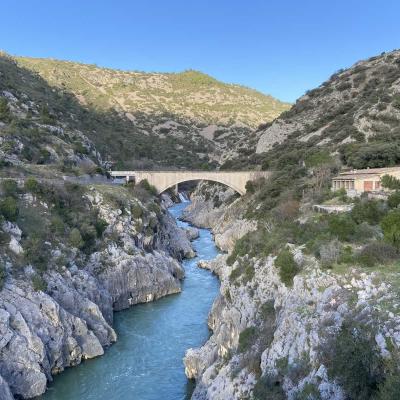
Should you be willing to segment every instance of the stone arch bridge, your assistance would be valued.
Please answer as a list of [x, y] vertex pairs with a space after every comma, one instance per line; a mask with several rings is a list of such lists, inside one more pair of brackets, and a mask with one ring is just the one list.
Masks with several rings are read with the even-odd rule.
[[241, 195], [245, 194], [246, 190], [245, 186], [248, 181], [252, 181], [262, 177], [267, 178], [270, 176], [270, 172], [266, 171], [111, 171], [110, 175], [114, 178], [123, 178], [127, 181], [134, 181], [135, 183], [139, 183], [144, 180], [147, 180], [150, 184], [156, 188], [159, 194], [170, 188], [175, 187], [180, 183], [188, 181], [199, 180], [206, 180], [220, 183], [228, 186], [237, 192]]

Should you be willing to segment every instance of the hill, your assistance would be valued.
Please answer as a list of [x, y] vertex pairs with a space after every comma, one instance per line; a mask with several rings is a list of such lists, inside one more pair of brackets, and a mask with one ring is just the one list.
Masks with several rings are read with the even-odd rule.
[[125, 166], [132, 165], [132, 160], [153, 160], [149, 164], [157, 163], [166, 166], [206, 167], [209, 161], [215, 161], [211, 164], [216, 166], [221, 159], [235, 156], [240, 142], [246, 141], [260, 123], [273, 120], [283, 111], [288, 109], [289, 105], [251, 89], [242, 86], [222, 83], [203, 73], [191, 70], [180, 73], [148, 73], [123, 71], [71, 62], [23, 57], [13, 57], [18, 66], [38, 75], [49, 85], [62, 92], [72, 94], [83, 108], [100, 118], [113, 119], [107, 130], [95, 125], [85, 133], [95, 143], [100, 152], [116, 160], [121, 160]]
[[[288, 139], [290, 143], [296, 143], [296, 147], [327, 149], [332, 152], [339, 151], [347, 164], [358, 168], [383, 166], [389, 164], [398, 163], [400, 159], [390, 160], [386, 157], [393, 157], [391, 149], [397, 148], [400, 138], [400, 52], [398, 50], [358, 62], [350, 68], [333, 74], [330, 79], [317, 88], [309, 91], [297, 101], [295, 105], [272, 123], [267, 123], [265, 127], [257, 132], [259, 139], [257, 146], [257, 153], [266, 152]], [[288, 142], [284, 145], [287, 149]]]

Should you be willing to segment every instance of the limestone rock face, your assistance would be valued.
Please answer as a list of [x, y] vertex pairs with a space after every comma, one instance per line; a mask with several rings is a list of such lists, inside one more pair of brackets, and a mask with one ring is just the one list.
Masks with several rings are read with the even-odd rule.
[[[192, 400], [221, 400], [225, 399], [240, 400], [252, 397], [254, 386], [261, 376], [281, 374], [281, 386], [288, 399], [297, 399], [305, 387], [313, 386], [323, 400], [343, 400], [347, 397], [337, 383], [329, 379], [326, 366], [321, 362], [320, 350], [332, 334], [338, 331], [345, 319], [363, 318], [367, 323], [371, 321], [372, 316], [378, 309], [381, 317], [375, 340], [383, 356], [388, 355], [387, 340], [396, 347], [400, 347], [400, 315], [386, 309], [398, 309], [398, 299], [395, 291], [375, 273], [368, 273], [352, 270], [342, 275], [321, 269], [316, 259], [302, 252], [302, 248], [287, 244], [302, 272], [295, 276], [292, 287], [287, 287], [281, 281], [274, 257], [260, 259], [243, 256], [230, 267], [226, 262], [227, 255], [220, 255], [212, 261], [199, 261], [199, 267], [209, 269], [219, 276], [221, 283], [219, 296], [215, 301], [209, 315], [208, 324], [213, 333], [209, 340], [201, 347], [187, 350], [184, 360], [186, 376], [196, 379], [196, 386]], [[230, 222], [231, 209], [228, 205], [212, 227], [215, 234], [225, 237], [226, 249], [230, 240], [234, 243], [238, 228], [234, 229], [235, 224]], [[200, 194], [198, 201], [194, 193], [192, 206], [188, 214], [189, 218], [197, 218], [196, 204], [200, 204], [200, 209], [204, 209], [206, 201]], [[252, 332], [253, 328], [257, 332], [253, 343], [246, 346], [240, 340], [242, 332]], [[303, 366], [298, 375], [289, 373], [282, 366], [283, 361], [288, 366]], [[231, 274], [241, 265], [254, 272], [248, 276]], [[236, 210], [239, 219], [236, 223], [240, 225], [240, 210]], [[208, 201], [208, 207], [213, 208]]]
[[127, 255], [115, 248], [113, 258], [117, 261], [99, 275], [99, 279], [111, 295], [114, 310], [121, 310], [129, 307], [135, 304], [147, 302], [151, 301], [169, 294], [180, 292], [180, 281], [184, 276], [184, 271], [180, 264], [174, 259], [165, 257], [165, 254], [156, 251], [152, 254], [137, 255], [131, 256]]
[[[128, 212], [122, 212], [106, 202], [101, 194], [93, 190], [90, 195], [90, 200], [108, 224], [107, 230], [119, 240], [104, 239], [104, 244], [82, 262], [76, 249], [65, 251], [68, 258], [64, 265], [50, 268], [42, 275], [43, 287], [34, 289], [31, 278], [38, 273], [29, 265], [18, 275], [8, 276], [4, 286], [0, 291], [0, 399], [8, 400], [14, 397], [25, 399], [40, 396], [46, 389], [47, 383], [52, 380], [52, 375], [62, 372], [65, 368], [77, 365], [83, 360], [103, 355], [105, 348], [117, 340], [117, 335], [112, 327], [113, 311], [127, 308], [138, 303], [148, 302], [169, 294], [181, 291], [180, 281], [184, 278], [184, 271], [177, 259], [194, 255], [187, 233], [176, 225], [175, 220], [162, 209], [157, 217], [154, 212], [141, 217], [140, 224], [149, 226], [152, 218], [152, 235], [145, 235], [136, 229], [137, 223]], [[2, 228], [13, 240], [12, 252], [20, 247], [21, 231], [18, 226], [5, 222]], [[51, 250], [55, 257], [60, 257], [63, 247], [60, 243], [60, 247]], [[9, 261], [6, 268], [14, 268]]]
[[0, 375], [0, 399], [5, 400], [12, 400], [14, 399], [9, 387], [7, 383]]

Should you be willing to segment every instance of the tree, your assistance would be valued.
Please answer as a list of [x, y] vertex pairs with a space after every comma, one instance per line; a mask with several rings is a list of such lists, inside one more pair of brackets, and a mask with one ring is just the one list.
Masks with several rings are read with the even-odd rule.
[[400, 192], [399, 190], [395, 190], [397, 191], [393, 193], [388, 197], [388, 201], [387, 201], [389, 208], [397, 208], [400, 204]]
[[385, 241], [391, 244], [397, 248], [400, 248], [400, 210], [396, 209], [391, 211], [382, 219], [381, 226], [384, 236]]
[[246, 192], [246, 193], [251, 194], [255, 193], [255, 187], [253, 182], [251, 181], [247, 181], [245, 186]]
[[356, 225], [354, 221], [346, 214], [342, 215], [333, 215], [329, 216], [328, 222], [329, 226], [329, 230], [332, 235], [337, 237], [339, 240], [344, 241], [350, 240], [351, 236], [355, 233]]
[[400, 189], [400, 180], [392, 176], [388, 175], [384, 175], [381, 179], [381, 185], [386, 188], [389, 189], [396, 190]]
[[275, 264], [279, 269], [279, 274], [282, 281], [285, 285], [289, 286], [293, 286], [293, 279], [295, 275], [296, 275], [298, 271], [298, 267], [291, 252], [287, 249], [283, 249], [280, 253], [276, 259]]

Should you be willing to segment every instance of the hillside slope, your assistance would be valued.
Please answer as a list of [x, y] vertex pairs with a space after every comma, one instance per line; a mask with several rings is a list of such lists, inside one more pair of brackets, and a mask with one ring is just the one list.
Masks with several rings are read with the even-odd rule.
[[295, 105], [272, 123], [266, 124], [265, 128], [257, 132], [260, 137], [257, 146], [257, 153], [262, 153], [271, 150], [274, 145], [281, 143], [288, 138], [304, 147], [316, 146], [320, 148], [328, 147], [331, 151], [336, 150], [345, 145], [355, 150], [361, 145], [367, 142], [383, 142], [393, 138], [400, 140], [400, 51], [396, 50], [367, 60], [358, 62], [348, 69], [339, 71], [317, 88], [309, 91], [297, 101]]
[[[246, 195], [236, 199], [227, 197], [225, 189], [214, 185], [200, 186], [192, 196], [192, 203], [186, 211], [186, 219], [198, 225], [211, 227], [217, 243], [229, 253], [201, 266], [217, 273], [221, 280], [220, 296], [215, 301], [208, 321], [213, 334], [203, 347], [188, 350], [184, 361], [187, 376], [196, 379], [196, 388], [192, 399], [230, 399], [395, 400], [400, 398], [400, 320], [399, 305], [400, 281], [400, 184], [395, 185], [394, 190], [378, 199], [364, 195], [359, 198], [348, 198], [343, 191], [331, 192], [331, 178], [342, 167], [374, 167], [400, 164], [400, 51], [394, 51], [356, 64], [347, 70], [337, 73], [326, 83], [304, 96], [288, 111], [272, 123], [259, 130], [258, 154], [245, 155], [226, 164], [232, 167], [243, 168], [258, 165], [273, 172], [269, 179], [248, 184]], [[320, 213], [315, 205], [345, 206], [340, 213]]]
[[[154, 159], [165, 165], [173, 165], [174, 157], [167, 157], [166, 161], [158, 158], [156, 152], [165, 151], [165, 143], [169, 141], [175, 150], [183, 152], [196, 153], [196, 157], [207, 162], [208, 158], [216, 160], [234, 156], [239, 142], [248, 138], [260, 123], [273, 120], [283, 111], [287, 110], [289, 105], [251, 89], [242, 86], [222, 83], [207, 75], [191, 70], [180, 73], [151, 73], [120, 71], [72, 62], [21, 57], [14, 57], [18, 65], [39, 74], [50, 85], [73, 94], [83, 107], [93, 110], [101, 114], [112, 114], [122, 120], [125, 140], [121, 140], [121, 134], [116, 134], [116, 130], [88, 133], [90, 137], [101, 151], [108, 152], [115, 159], [122, 156], [123, 161], [133, 154], [140, 158]], [[145, 142], [143, 146], [136, 148], [130, 141]], [[154, 141], [163, 145], [154, 146]], [[116, 139], [118, 146], [112, 144]]]

